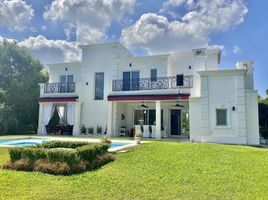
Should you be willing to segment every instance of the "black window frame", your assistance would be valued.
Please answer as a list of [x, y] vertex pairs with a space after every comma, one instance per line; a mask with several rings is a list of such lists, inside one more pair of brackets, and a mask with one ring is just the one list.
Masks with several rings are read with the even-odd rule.
[[[95, 96], [94, 94], [95, 98], [93, 99], [98, 100], [103, 100], [104, 98], [104, 72], [96, 72], [95, 75]], [[102, 75], [102, 81], [100, 86], [102, 86], [102, 88], [100, 88], [101, 92], [99, 95], [97, 90], [99, 89], [98, 88], [97, 86], [98, 84], [98, 79], [97, 81], [98, 76], [97, 78], [98, 75]]]
[[[157, 80], [157, 69], [151, 69], [150, 72], [151, 78], [151, 82], [156, 82]], [[155, 72], [155, 77], [153, 73], [153, 72]]]
[[[217, 108], [216, 111], [216, 126], [223, 127], [228, 126], [228, 112], [226, 108]], [[219, 112], [225, 112], [225, 119], [222, 121], [218, 121], [221, 120], [222, 120], [222, 116], [219, 116]]]

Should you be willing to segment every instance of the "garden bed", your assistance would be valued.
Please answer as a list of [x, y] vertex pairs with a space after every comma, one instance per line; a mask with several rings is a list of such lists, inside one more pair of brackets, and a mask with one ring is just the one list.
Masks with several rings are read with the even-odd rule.
[[22, 147], [10, 148], [9, 151], [10, 159], [2, 166], [4, 169], [8, 169], [28, 171], [38, 171], [51, 174], [58, 175], [70, 175], [75, 173], [79, 173], [90, 170], [95, 169], [109, 162], [114, 160], [113, 156], [108, 152], [109, 147], [110, 147], [109, 143], [98, 143], [76, 142], [52, 141], [51, 142], [47, 142], [40, 145], [29, 147]]

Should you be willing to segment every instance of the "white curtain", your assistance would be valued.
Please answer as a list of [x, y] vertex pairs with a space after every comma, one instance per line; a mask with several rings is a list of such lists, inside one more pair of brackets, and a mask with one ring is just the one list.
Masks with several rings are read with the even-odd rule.
[[61, 124], [65, 124], [64, 120], [65, 122], [64, 118], [65, 108], [64, 106], [57, 106], [56, 109], [57, 107], [57, 112], [59, 117], [60, 123]]
[[48, 124], [53, 115], [55, 109], [55, 105], [52, 103], [46, 103], [48, 104], [44, 104], [43, 115], [42, 131], [42, 134], [45, 135], [47, 134], [47, 131], [45, 126]]
[[75, 104], [73, 103], [68, 103], [67, 116], [67, 123], [70, 125], [74, 125], [75, 115]]

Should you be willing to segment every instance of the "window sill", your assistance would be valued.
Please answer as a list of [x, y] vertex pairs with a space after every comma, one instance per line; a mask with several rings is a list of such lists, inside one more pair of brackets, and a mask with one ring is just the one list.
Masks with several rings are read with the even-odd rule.
[[218, 129], [230, 129], [232, 127], [228, 125], [224, 126], [216, 126], [213, 128]]

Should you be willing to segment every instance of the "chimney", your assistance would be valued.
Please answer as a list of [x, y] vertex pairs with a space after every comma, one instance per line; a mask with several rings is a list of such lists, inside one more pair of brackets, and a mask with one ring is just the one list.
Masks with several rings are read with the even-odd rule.
[[236, 68], [239, 69], [248, 69], [248, 70], [245, 76], [245, 89], [248, 90], [254, 90], [254, 85], [253, 70], [254, 70], [253, 66], [254, 62], [252, 61], [238, 61], [236, 64]]

